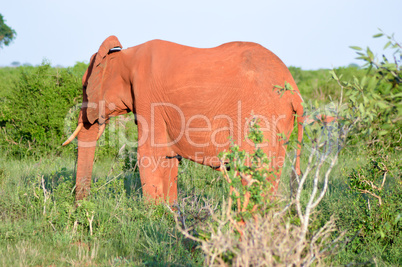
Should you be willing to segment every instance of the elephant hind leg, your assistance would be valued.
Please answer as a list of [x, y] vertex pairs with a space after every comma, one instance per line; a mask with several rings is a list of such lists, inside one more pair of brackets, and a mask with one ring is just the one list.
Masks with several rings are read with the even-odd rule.
[[160, 203], [161, 202], [167, 202], [172, 205], [177, 199], [177, 186], [178, 164], [179, 162], [177, 158], [166, 158], [166, 156], [160, 156], [158, 157], [154, 156], [150, 157], [144, 156], [139, 156], [139, 168], [140, 172], [143, 195], [145, 198], [152, 202]]
[[164, 200], [168, 202], [170, 204], [174, 204], [175, 201], [176, 203], [177, 197], [177, 186], [178, 172], [178, 168], [179, 160], [177, 159], [166, 159], [167, 164], [169, 167], [165, 169], [164, 168], [163, 186], [163, 190]]

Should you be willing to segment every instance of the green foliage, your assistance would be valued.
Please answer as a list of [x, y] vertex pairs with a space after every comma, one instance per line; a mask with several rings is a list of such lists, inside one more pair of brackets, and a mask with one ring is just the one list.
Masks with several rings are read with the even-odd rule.
[[401, 173], [398, 167], [402, 162], [401, 160], [389, 160], [387, 156], [382, 155], [380, 156], [372, 156], [370, 162], [364, 166], [357, 169], [353, 168], [350, 174], [348, 183], [351, 189], [351, 194], [360, 194], [360, 197], [356, 198], [352, 206], [359, 207], [360, 212], [360, 216], [353, 218], [352, 226], [356, 232], [359, 231], [359, 235], [360, 241], [367, 238], [378, 239], [382, 246], [386, 247], [391, 246], [397, 239], [401, 238], [400, 233], [402, 233], [402, 199], [402, 186]]
[[[345, 231], [349, 239], [344, 251], [335, 257], [341, 262], [370, 263], [379, 261], [386, 265], [400, 265], [402, 241], [401, 214], [402, 192], [400, 167], [401, 163], [399, 156], [389, 156], [399, 154], [402, 127], [401, 120], [402, 89], [401, 85], [402, 69], [400, 65], [401, 47], [392, 36], [387, 36], [388, 42], [384, 48], [393, 48], [394, 62], [390, 63], [384, 55], [381, 61], [377, 60], [370, 48], [350, 47], [358, 52], [359, 58], [365, 62], [363, 75], [346, 78], [336, 70], [329, 73], [338, 84], [340, 89], [339, 99], [335, 104], [341, 107], [337, 120], [341, 125], [350, 127], [348, 146], [349, 153], [356, 153], [356, 147], [364, 147], [364, 151], [352, 156], [352, 162], [349, 170], [340, 175], [340, 180], [346, 183], [348, 188], [338, 184], [339, 189], [333, 189], [339, 193], [324, 204], [321, 209], [325, 213], [329, 210], [336, 210], [340, 218], [338, 225], [340, 231]], [[366, 159], [367, 163], [361, 165], [356, 163], [355, 159], [360, 157]], [[373, 36], [377, 38], [385, 35], [381, 33]], [[331, 215], [327, 213], [326, 220]]]
[[[36, 67], [26, 66], [15, 68], [0, 68], [0, 149], [11, 156], [24, 157], [32, 156], [39, 157], [48, 155], [71, 154], [77, 144], [74, 140], [71, 145], [62, 148], [61, 144], [75, 129], [82, 99], [81, 79], [88, 66], [85, 62], [77, 62], [73, 68], [53, 68], [45, 62], [40, 66]], [[137, 135], [133, 114], [128, 114], [122, 117], [111, 119], [109, 124], [99, 141], [95, 160], [117, 154], [120, 148], [128, 142], [133, 144]]]
[[[345, 176], [349, 176], [347, 180], [339, 180], [340, 184], [334, 185], [333, 191], [320, 209], [325, 213], [332, 211], [336, 211], [340, 218], [337, 224], [340, 231], [345, 231], [348, 239], [343, 252], [336, 256], [338, 263], [347, 263], [351, 262], [360, 263], [377, 261], [385, 265], [397, 266], [401, 264], [402, 230], [402, 175], [400, 167], [401, 161], [397, 154], [391, 155], [377, 155], [374, 149], [370, 154], [367, 163], [360, 163], [356, 159], [356, 154], [351, 157], [350, 168], [345, 169]], [[364, 153], [358, 156], [364, 158]]]
[[[359, 47], [351, 47], [358, 51], [359, 59], [365, 61], [366, 75], [359, 79], [354, 76], [353, 81], [349, 82], [342, 81], [342, 77], [336, 75], [333, 71], [332, 76], [346, 92], [346, 96], [348, 104], [344, 117], [352, 116], [359, 119], [356, 124], [355, 135], [356, 142], [364, 137], [368, 143], [372, 144], [377, 143], [385, 147], [400, 148], [400, 142], [402, 135], [401, 131], [402, 127], [402, 67], [399, 62], [402, 57], [401, 45], [395, 41], [394, 36], [387, 36], [388, 41], [384, 48], [393, 49], [394, 62], [390, 62], [383, 54], [382, 60], [378, 61], [371, 50], [367, 47], [366, 51]], [[373, 37], [380, 37], [385, 35], [381, 32]]]
[[6, 25], [2, 15], [0, 13], [0, 48], [4, 47], [3, 46], [3, 45], [7, 46], [15, 39], [16, 35], [16, 34], [15, 30], [14, 30], [7, 25]]
[[[301, 68], [293, 67], [288, 67], [296, 83], [301, 94], [306, 101], [311, 100], [316, 100], [321, 103], [327, 103], [336, 99], [339, 99], [341, 91], [339, 90], [339, 86], [336, 81], [332, 79], [330, 74], [328, 70], [324, 69], [316, 70], [302, 70]], [[350, 80], [354, 77], [360, 78], [365, 75], [365, 70], [354, 67], [340, 67], [334, 70], [338, 76], [342, 76], [345, 80]]]
[[62, 151], [60, 145], [65, 137], [64, 134], [64, 119], [69, 109], [81, 99], [81, 80], [75, 73], [76, 69], [53, 69], [48, 63], [44, 62], [40, 67], [20, 67], [19, 79], [13, 86], [13, 93], [7, 96], [4, 103], [0, 106], [1, 146], [11, 154], [20, 156], [39, 155], [46, 152], [50, 152], [58, 154]]
[[19, 78], [19, 74], [20, 70], [17, 68], [7, 67], [3, 67], [5, 68], [0, 68], [0, 106], [4, 105], [6, 100], [6, 97], [12, 94], [13, 92], [13, 86], [17, 81]]
[[255, 146], [254, 151], [250, 154], [240, 149], [238, 145], [232, 144], [228, 152], [221, 153], [220, 157], [223, 162], [228, 162], [227, 166], [229, 167], [229, 171], [224, 171], [224, 175], [231, 188], [231, 194], [230, 196], [233, 200], [233, 209], [240, 211], [237, 218], [239, 221], [245, 218], [250, 218], [258, 208], [260, 212], [264, 213], [263, 209], [270, 203], [270, 196], [266, 193], [271, 191], [272, 187], [272, 181], [276, 180], [276, 176], [274, 172], [270, 170], [270, 161], [267, 156], [259, 146], [264, 140], [263, 132], [261, 132], [258, 120], [255, 116], [250, 122], [249, 132], [248, 136], [249, 140], [253, 142]]
[[290, 91], [293, 94], [294, 93], [293, 88], [289, 83], [285, 81], [285, 83], [284, 87], [277, 85], [274, 86], [274, 88], [277, 88], [279, 93], [281, 93], [280, 96], [281, 98], [283, 95], [286, 91]]

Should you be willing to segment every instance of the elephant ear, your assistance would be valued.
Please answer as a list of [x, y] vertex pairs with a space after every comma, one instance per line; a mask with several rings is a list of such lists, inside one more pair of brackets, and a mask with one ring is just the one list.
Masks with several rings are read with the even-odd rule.
[[[102, 43], [97, 53], [92, 56], [89, 67], [84, 75], [83, 80], [83, 86], [87, 88], [84, 92], [84, 96], [86, 92], [88, 103], [86, 113], [88, 121], [92, 124], [98, 119], [100, 123], [103, 123], [104, 114], [100, 114], [99, 110], [103, 100], [104, 92], [102, 84], [103, 82], [105, 70], [107, 67], [107, 63], [105, 59], [109, 52], [113, 52], [121, 50], [122, 46], [116, 36], [110, 36]], [[100, 115], [103, 118], [99, 118]]]
[[88, 104], [87, 89], [89, 77], [91, 76], [92, 71], [96, 55], [96, 54], [97, 53], [93, 54], [90, 60], [90, 63], [87, 69], [82, 78], [83, 99], [83, 103], [80, 114], [79, 119], [79, 123], [86, 122], [88, 122], [87, 114]]
[[101, 45], [96, 56], [95, 62], [94, 66], [97, 67], [106, 56], [109, 52], [111, 50], [114, 48], [122, 48], [122, 46], [116, 36], [109, 36]]
[[89, 78], [91, 75], [95, 59], [97, 53], [96, 53], [91, 56], [90, 63], [87, 69], [82, 78], [82, 85], [85, 91], [86, 86], [87, 88]]

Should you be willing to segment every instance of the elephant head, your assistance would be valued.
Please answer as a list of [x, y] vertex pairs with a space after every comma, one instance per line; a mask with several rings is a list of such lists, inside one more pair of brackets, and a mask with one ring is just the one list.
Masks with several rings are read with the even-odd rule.
[[[97, 141], [104, 131], [107, 120], [116, 110], [117, 105], [115, 99], [106, 96], [110, 90], [110, 83], [113, 83], [116, 78], [112, 77], [112, 71], [110, 67], [111, 63], [118, 53], [121, 53], [122, 46], [116, 36], [110, 36], [102, 43], [98, 51], [91, 58], [89, 66], [82, 79], [83, 93], [83, 102], [78, 121], [78, 126], [71, 136], [63, 143], [63, 146], [67, 145], [76, 137], [78, 137], [78, 156], [76, 186], [76, 199], [81, 200], [87, 195], [90, 187], [93, 162], [96, 144]], [[117, 113], [123, 114], [124, 107]]]

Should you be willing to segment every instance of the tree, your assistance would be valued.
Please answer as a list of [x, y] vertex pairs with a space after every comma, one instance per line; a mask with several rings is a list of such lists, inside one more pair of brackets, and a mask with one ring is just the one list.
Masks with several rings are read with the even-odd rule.
[[21, 65], [21, 63], [17, 61], [14, 61], [10, 64], [14, 67], [17, 67]]
[[13, 39], [15, 39], [16, 35], [16, 34], [15, 30], [6, 25], [2, 15], [0, 13], [0, 48], [4, 47], [3, 46], [3, 44], [7, 46], [10, 44]]

